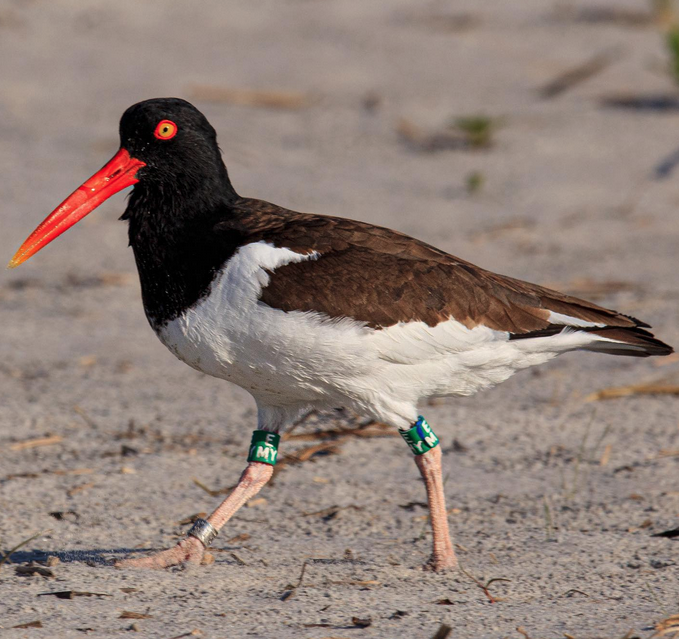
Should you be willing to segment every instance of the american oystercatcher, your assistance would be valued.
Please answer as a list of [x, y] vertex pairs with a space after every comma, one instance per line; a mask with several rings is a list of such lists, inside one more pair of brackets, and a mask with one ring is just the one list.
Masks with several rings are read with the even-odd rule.
[[570, 296], [485, 270], [399, 232], [353, 220], [294, 212], [262, 201], [240, 197], [232, 187], [217, 144], [215, 130], [195, 107], [182, 99], [151, 99], [129, 107], [120, 121], [121, 148], [114, 157], [51, 213], [22, 245], [8, 266], [18, 266], [120, 189], [134, 185], [123, 219], [129, 221], [129, 238], [137, 264], [146, 316], [161, 341], [180, 359], [199, 371], [233, 382], [251, 393], [258, 407], [258, 421], [249, 450], [247, 466], [234, 490], [206, 520], [199, 520], [177, 546], [145, 558], [125, 560], [121, 565], [157, 568], [202, 560], [206, 546], [237, 510], [263, 487], [273, 473], [280, 433], [307, 410], [345, 407], [396, 427], [405, 438], [425, 482], [433, 532], [432, 569], [441, 570], [457, 565], [446, 516], [438, 438], [416, 408], [419, 401], [432, 396], [467, 396], [506, 380], [516, 371], [542, 363], [565, 351], [580, 350], [640, 357], [671, 354], [672, 348], [654, 337], [642, 321]]

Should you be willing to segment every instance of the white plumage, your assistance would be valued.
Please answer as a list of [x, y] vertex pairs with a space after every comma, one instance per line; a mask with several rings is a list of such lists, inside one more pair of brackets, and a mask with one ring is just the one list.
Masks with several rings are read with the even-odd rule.
[[307, 255], [259, 242], [245, 245], [236, 252], [213, 283], [209, 294], [178, 318], [156, 329], [161, 341], [180, 359], [201, 372], [230, 381], [249, 391], [257, 401], [260, 414], [259, 428], [277, 430], [284, 422], [311, 407], [322, 409], [343, 406], [404, 429], [417, 419], [417, 402], [431, 396], [468, 395], [502, 382], [519, 370], [544, 362], [565, 351], [595, 347], [597, 342], [610, 341], [593, 334], [576, 330], [590, 323], [553, 313], [550, 321], [574, 328], [549, 337], [509, 340], [509, 333], [478, 326], [470, 329], [452, 318], [432, 328], [423, 322], [408, 322], [377, 330], [351, 319], [332, 319], [314, 312], [284, 312], [259, 302], [260, 291], [269, 283], [269, 272], [288, 263], [319, 258], [315, 252]]

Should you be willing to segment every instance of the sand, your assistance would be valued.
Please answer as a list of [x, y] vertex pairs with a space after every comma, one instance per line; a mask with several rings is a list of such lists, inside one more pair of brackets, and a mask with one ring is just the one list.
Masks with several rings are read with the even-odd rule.
[[[423, 486], [405, 444], [396, 437], [348, 438], [327, 454], [284, 468], [257, 501], [237, 515], [216, 541], [212, 566], [147, 573], [113, 569], [111, 559], [173, 544], [188, 526], [179, 522], [218, 503], [192, 480], [218, 490], [236, 482], [255, 421], [254, 402], [244, 391], [192, 371], [166, 351], [146, 324], [122, 214], [125, 196], [118, 195], [28, 263], [0, 278], [0, 548], [6, 550], [42, 531], [0, 568], [0, 636], [5, 637], [115, 637], [137, 630], [142, 637], [430, 638], [445, 623], [455, 638], [522, 638], [651, 636], [655, 624], [679, 610], [678, 539], [654, 536], [679, 525], [679, 431], [676, 396], [651, 394], [597, 402], [586, 398], [600, 389], [658, 380], [677, 385], [679, 359], [631, 359], [576, 353], [516, 376], [498, 388], [469, 399], [447, 399], [421, 408], [441, 438], [451, 525], [464, 573], [432, 574], [420, 569], [430, 550]], [[117, 121], [125, 108], [140, 99], [172, 95], [194, 100], [214, 125], [237, 191], [300, 210], [347, 216], [397, 228], [490, 269], [572, 292], [649, 321], [661, 339], [679, 345], [678, 176], [656, 179], [653, 168], [679, 145], [679, 109], [617, 109], [601, 104], [607, 96], [675, 95], [660, 31], [655, 25], [577, 19], [586, 3], [530, 0], [436, 1], [274, 0], [194, 3], [7, 0], [0, 5], [0, 168], [2, 175], [0, 254], [6, 261], [38, 222], [117, 150]], [[480, 115], [497, 121], [490, 149], [467, 148], [445, 130], [455, 118]], [[591, 77], [547, 100], [539, 91], [561, 74], [602, 54], [611, 58]], [[329, 415], [297, 431], [311, 433], [359, 423], [351, 415]], [[57, 556], [51, 577], [18, 575], [16, 569]], [[602, 6], [644, 12], [648, 2], [602, 2]], [[100, 593], [68, 599], [45, 595], [59, 590]], [[296, 451], [314, 441], [286, 441], [281, 453]], [[28, 448], [20, 444], [47, 436], [53, 442]], [[38, 620], [43, 628], [11, 629]]]

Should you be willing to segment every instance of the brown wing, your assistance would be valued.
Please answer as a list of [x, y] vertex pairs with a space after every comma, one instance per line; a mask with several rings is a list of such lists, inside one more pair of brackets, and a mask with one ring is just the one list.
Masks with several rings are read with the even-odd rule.
[[479, 325], [510, 333], [512, 338], [552, 335], [564, 328], [547, 321], [551, 312], [607, 326], [606, 330], [618, 330], [614, 339], [621, 335], [648, 344], [651, 334], [642, 329], [648, 324], [583, 300], [532, 284], [486, 271], [416, 239], [386, 228], [342, 218], [295, 213], [255, 200], [245, 200], [249, 241], [264, 241], [302, 253], [317, 252], [318, 258], [281, 266], [271, 273], [270, 281], [261, 294], [261, 302], [284, 311], [315, 311], [333, 318], [352, 318], [378, 330], [401, 322], [422, 321], [431, 327], [452, 317], [469, 328]]

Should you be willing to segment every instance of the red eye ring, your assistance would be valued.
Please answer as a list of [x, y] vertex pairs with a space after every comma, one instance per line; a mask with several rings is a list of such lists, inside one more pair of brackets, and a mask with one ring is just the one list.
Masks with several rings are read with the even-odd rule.
[[173, 122], [169, 120], [163, 120], [158, 123], [154, 132], [154, 136], [158, 139], [163, 140], [168, 140], [174, 137], [177, 133], [178, 129], [177, 125]]

